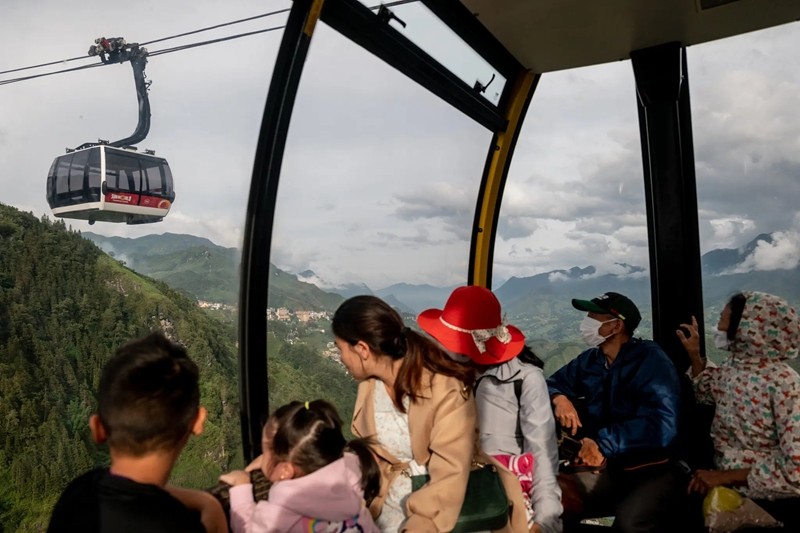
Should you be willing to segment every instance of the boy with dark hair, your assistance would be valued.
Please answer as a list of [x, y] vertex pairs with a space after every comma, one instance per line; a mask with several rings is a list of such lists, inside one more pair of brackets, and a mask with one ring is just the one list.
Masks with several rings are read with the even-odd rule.
[[111, 468], [97, 468], [75, 479], [66, 489], [55, 506], [48, 529], [49, 533], [72, 531], [97, 532], [206, 532], [205, 524], [212, 526], [225, 520], [220, 507], [212, 495], [186, 489], [166, 488], [171, 471], [190, 435], [199, 435], [202, 431], [207, 412], [199, 403], [198, 368], [182, 347], [170, 341], [162, 333], [153, 333], [145, 337], [132, 341], [121, 347], [103, 368], [98, 393], [98, 410], [88, 421], [94, 441], [110, 445]]

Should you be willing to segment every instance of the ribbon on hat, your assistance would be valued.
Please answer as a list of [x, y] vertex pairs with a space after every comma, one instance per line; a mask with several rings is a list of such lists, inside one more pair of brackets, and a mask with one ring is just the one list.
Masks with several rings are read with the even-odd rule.
[[475, 329], [471, 330], [462, 328], [449, 323], [440, 315], [440, 321], [448, 328], [459, 332], [471, 335], [478, 350], [481, 354], [486, 352], [485, 342], [494, 337], [503, 344], [507, 344], [511, 342], [512, 338], [507, 326], [506, 316], [503, 316], [501, 324], [494, 328], [486, 329]]

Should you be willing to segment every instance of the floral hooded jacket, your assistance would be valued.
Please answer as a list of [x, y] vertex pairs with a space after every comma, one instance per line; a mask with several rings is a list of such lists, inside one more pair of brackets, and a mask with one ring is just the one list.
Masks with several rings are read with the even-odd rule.
[[708, 367], [694, 378], [697, 401], [716, 404], [716, 413], [710, 429], [715, 448], [715, 462], [718, 469], [750, 468], [747, 485], [741, 491], [752, 498], [783, 498], [800, 496], [800, 375], [785, 362], [797, 356], [800, 345], [800, 318], [785, 300], [769, 294], [757, 292], [744, 292], [746, 301], [741, 320], [730, 348], [731, 354], [728, 360], [718, 367]]

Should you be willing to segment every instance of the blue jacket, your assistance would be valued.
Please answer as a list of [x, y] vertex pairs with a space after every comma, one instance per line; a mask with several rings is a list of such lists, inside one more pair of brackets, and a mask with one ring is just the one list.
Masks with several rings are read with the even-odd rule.
[[581, 418], [583, 436], [595, 439], [602, 453], [612, 462], [616, 459], [623, 463], [632, 458], [646, 459], [655, 456], [669, 455], [669, 449], [677, 435], [680, 394], [680, 381], [673, 363], [657, 343], [651, 341], [632, 339], [623, 346], [614, 362], [606, 369], [605, 357], [599, 348], [592, 348], [585, 351], [550, 377], [547, 381], [550, 397], [562, 393], [575, 403]]

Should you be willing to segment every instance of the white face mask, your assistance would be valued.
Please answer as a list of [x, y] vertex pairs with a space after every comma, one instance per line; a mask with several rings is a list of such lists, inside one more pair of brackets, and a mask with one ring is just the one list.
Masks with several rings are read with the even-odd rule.
[[579, 328], [581, 337], [588, 347], [594, 347], [598, 346], [612, 335], [609, 335], [605, 337], [599, 334], [599, 329], [603, 324], [614, 321], [619, 319], [612, 319], [605, 322], [586, 316], [581, 323]]
[[726, 350], [730, 350], [730, 343], [726, 331], [714, 330], [714, 344], [717, 349]]

